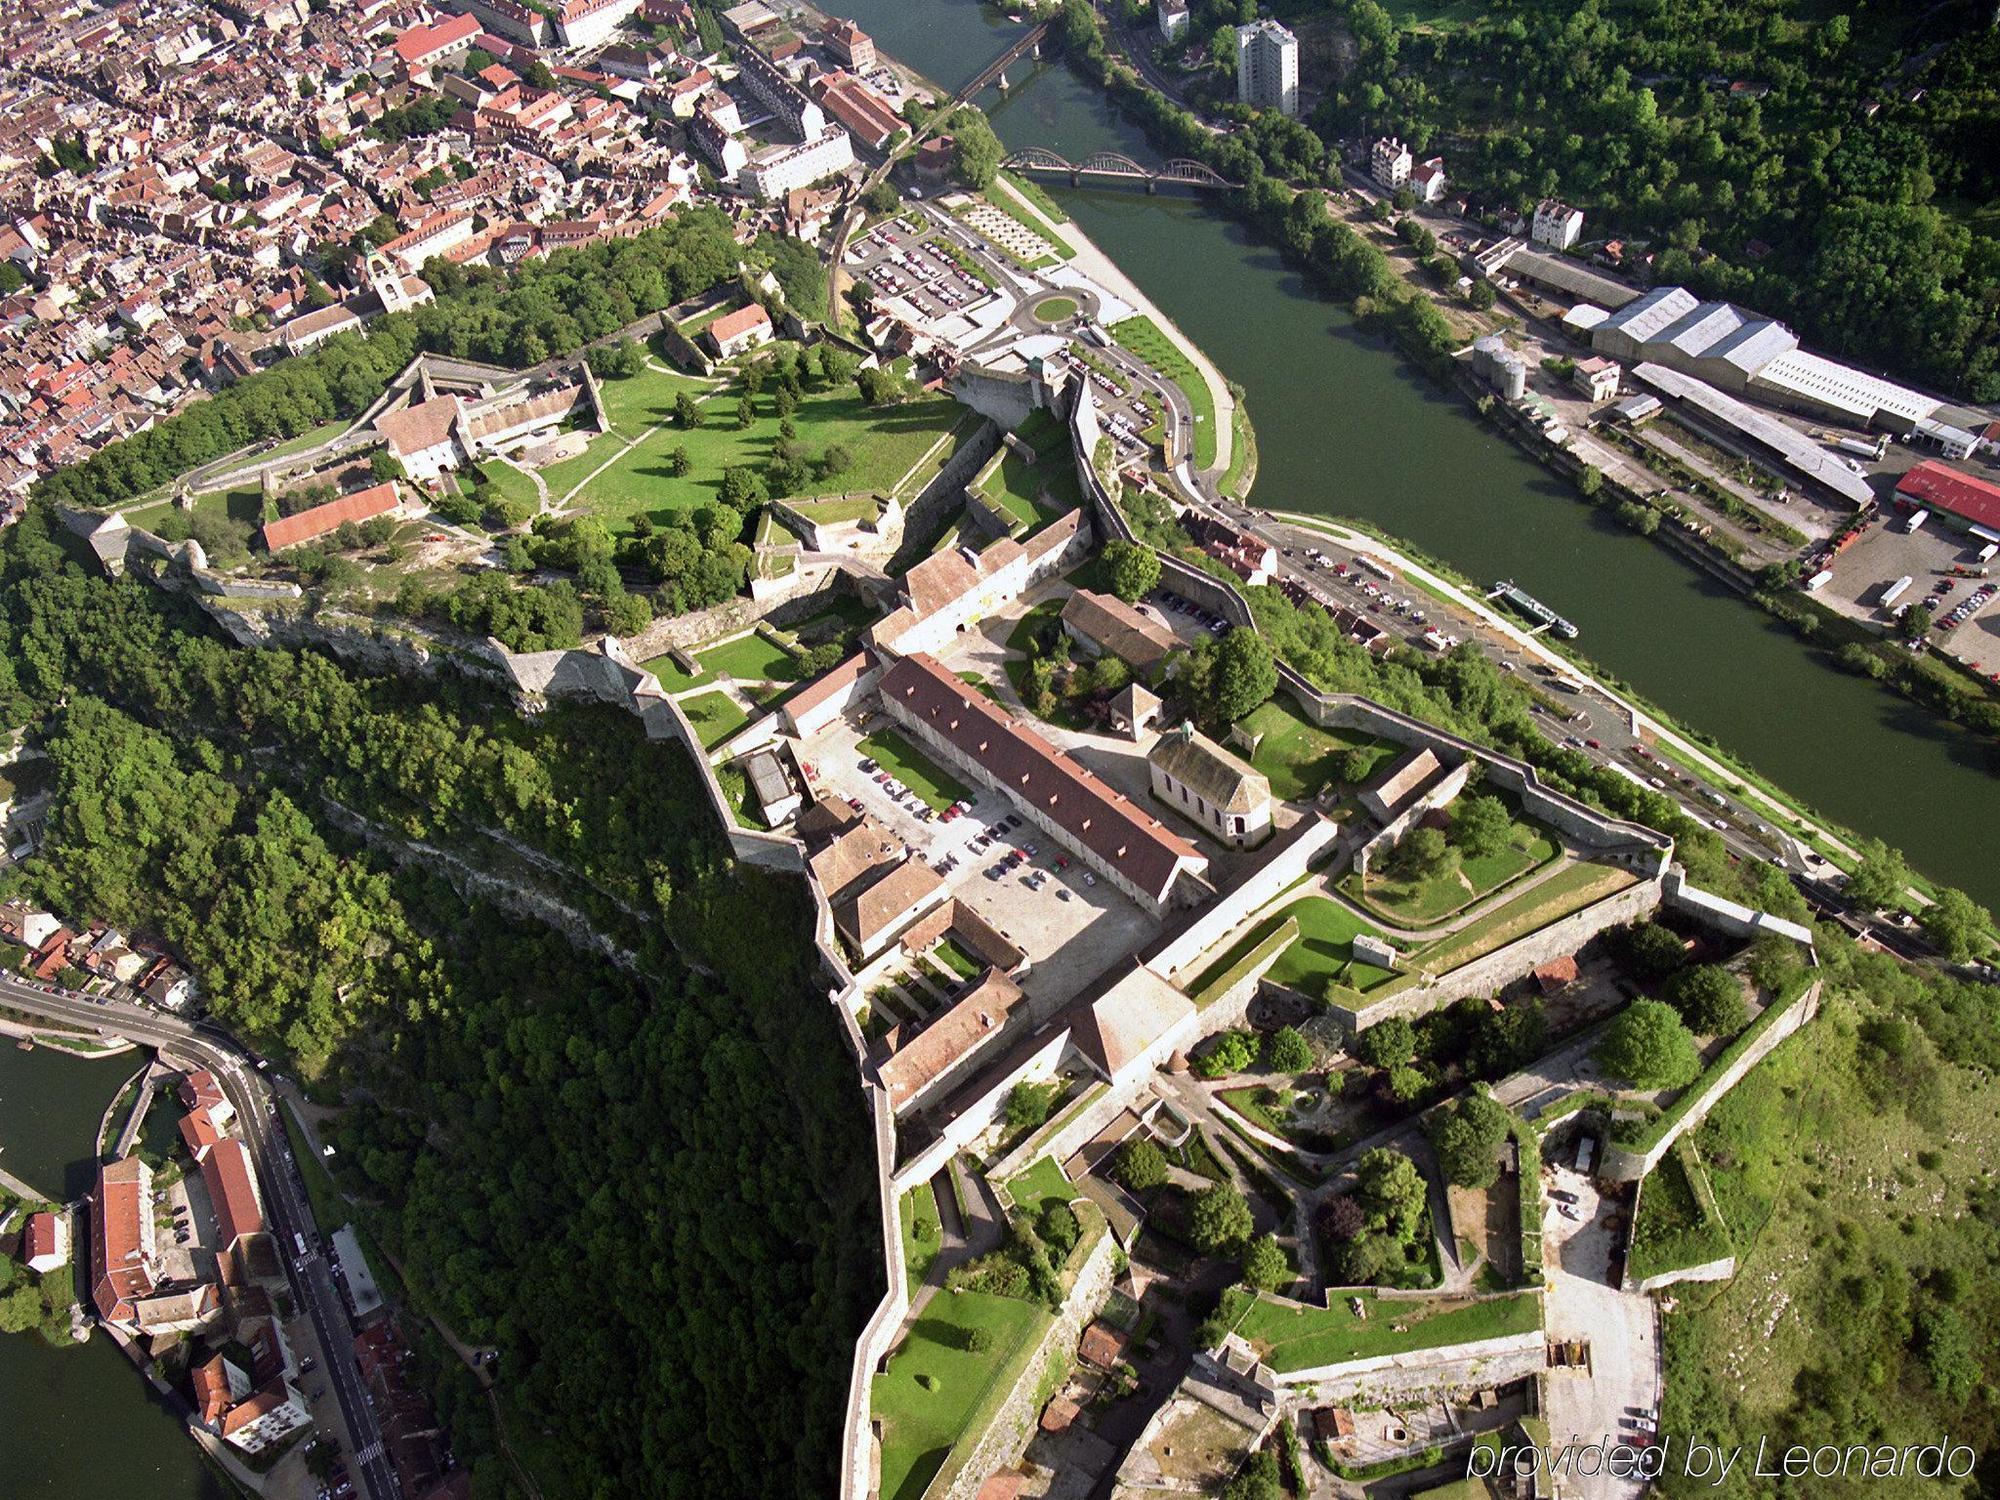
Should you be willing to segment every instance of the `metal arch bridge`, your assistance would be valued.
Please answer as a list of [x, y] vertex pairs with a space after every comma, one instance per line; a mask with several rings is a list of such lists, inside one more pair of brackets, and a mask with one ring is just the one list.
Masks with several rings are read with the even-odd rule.
[[1001, 165], [1009, 169], [1023, 172], [1066, 175], [1074, 185], [1087, 178], [1143, 183], [1150, 193], [1163, 183], [1215, 190], [1240, 186], [1201, 162], [1184, 158], [1171, 159], [1156, 169], [1147, 168], [1119, 152], [1099, 151], [1075, 163], [1047, 149], [1031, 148], [1010, 154]]

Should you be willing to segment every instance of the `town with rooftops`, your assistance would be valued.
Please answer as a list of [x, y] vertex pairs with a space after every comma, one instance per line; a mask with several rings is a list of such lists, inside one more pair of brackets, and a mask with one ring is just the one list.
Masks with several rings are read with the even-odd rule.
[[[62, 555], [65, 578], [243, 653], [300, 653], [450, 708], [485, 693], [522, 735], [608, 713], [669, 771], [724, 867], [800, 901], [824, 1071], [864, 1116], [863, 1231], [830, 1257], [867, 1286], [793, 1305], [840, 1336], [837, 1429], [794, 1490], [864, 1500], [1637, 1496], [1676, 1463], [1671, 1318], [1734, 1284], [1751, 1256], [1738, 1122], [1808, 1026], [1909, 1058], [1850, 1014], [1854, 950], [1911, 973], [1990, 989], [1990, 917], [1772, 786], [1573, 650], [1581, 628], [1513, 579], [1480, 585], [1380, 530], [1265, 491], [1247, 394], [1063, 205], [1082, 189], [1259, 214], [1320, 92], [1318, 32], [1289, 6], [1149, 4], [1025, 6], [987, 20], [997, 57], [948, 91], [847, 19], [794, 0], [27, 0], [0, 21], [0, 517]], [[238, 1025], [212, 947], [102, 898], [79, 848], [142, 842], [55, 734], [94, 650], [46, 651], [42, 597], [1, 622], [0, 1029], [28, 1059], [121, 1073], [83, 1162], [0, 1154], [0, 1322], [6, 1333], [118, 1351], [202, 1457], [185, 1493], [384, 1500], [696, 1493], [691, 1470], [582, 1482], [509, 1390], [522, 1351], [559, 1363], [546, 1331], [465, 1316], [387, 1205], [415, 1170], [345, 1127], [370, 1090], [352, 1038], [339, 1066], [293, 1029]], [[1371, 128], [1275, 211], [1307, 264], [1333, 241], [1392, 266], [1391, 331], [1442, 387], [1607, 514], [1828, 642], [1856, 672], [1987, 728], [2000, 639], [1981, 622], [2000, 525], [1993, 413], [1808, 349], [1786, 323], [1645, 272], [1552, 190], [1505, 212], [1456, 198], [1447, 157]], [[649, 974], [634, 890], [509, 827], [470, 853], [445, 826], [349, 805], [328, 777], [308, 818], [383, 888], [429, 879], [627, 974]], [[1065, 58], [1085, 77], [1187, 113], [1176, 155], [1005, 146], [982, 108]], [[1968, 1325], [1924, 1266], [1911, 1346], [1934, 1380]], [[197, 761], [234, 785], [287, 774], [268, 742], [241, 754], [202, 740]], [[69, 1089], [0, 1069], [0, 1153], [12, 1100]], [[679, 930], [664, 941], [689, 971], [729, 985]], [[464, 1122], [435, 1120], [402, 1143], [415, 1161]], [[321, 1013], [376, 984], [326, 978]]]

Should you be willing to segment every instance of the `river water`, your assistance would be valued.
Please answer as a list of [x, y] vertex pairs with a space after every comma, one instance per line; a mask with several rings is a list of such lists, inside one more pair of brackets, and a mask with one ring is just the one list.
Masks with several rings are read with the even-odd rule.
[[[2000, 865], [1986, 858], [1985, 836], [2000, 823], [2000, 787], [1982, 742], [1832, 665], [1708, 575], [1605, 518], [1354, 323], [1233, 221], [1189, 197], [1118, 190], [1081, 191], [1044, 179], [1072, 217], [1246, 393], [1261, 458], [1253, 501], [1266, 507], [1365, 518], [1481, 582], [1510, 576], [1580, 627], [1579, 650], [1694, 729], [1705, 733], [1833, 818], [1905, 848], [1919, 868], [2000, 908]], [[948, 87], [958, 87], [995, 57], [1019, 29], [976, 0], [827, 0], [827, 8], [857, 20], [885, 52]], [[1157, 162], [1146, 137], [1064, 67], [1016, 65], [1010, 95], [985, 94], [995, 129], [1008, 147], [1044, 146], [1074, 159], [1106, 147]]]
[[[120, 1351], [100, 1332], [83, 1347], [52, 1348], [32, 1334], [0, 1334], [0, 1493], [8, 1500], [94, 1500], [103, 1496], [144, 1496], [151, 1500], [226, 1500], [226, 1492], [174, 1417]], [[103, 1112], [144, 1059], [138, 1052], [90, 1060], [42, 1048], [23, 1054], [7, 1036], [0, 1039], [0, 1167], [52, 1198], [71, 1199], [89, 1191], [96, 1163], [92, 1148]]]

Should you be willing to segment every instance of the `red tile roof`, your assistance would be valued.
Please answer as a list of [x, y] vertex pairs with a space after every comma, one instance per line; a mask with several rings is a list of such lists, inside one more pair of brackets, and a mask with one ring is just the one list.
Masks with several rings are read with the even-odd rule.
[[1934, 460], [1924, 460], [1908, 471], [1896, 487], [1897, 495], [1918, 505], [1946, 510], [1972, 523], [2000, 531], [2000, 487]]
[[880, 1063], [877, 1076], [889, 1094], [892, 1110], [900, 1112], [928, 1087], [1002, 1031], [1023, 992], [1016, 983], [991, 968], [976, 984], [900, 1049]]
[[393, 510], [399, 502], [395, 483], [390, 481], [266, 524], [262, 530], [266, 549], [273, 552], [329, 534], [348, 522], [358, 523]]
[[204, 1424], [213, 1427], [229, 1408], [232, 1398], [223, 1356], [217, 1353], [207, 1363], [192, 1367], [191, 1374], [197, 1412]]
[[770, 324], [769, 315], [762, 306], [755, 303], [717, 318], [709, 326], [708, 331], [719, 347], [725, 345], [732, 339], [754, 328], [761, 326], [768, 328]]
[[394, 44], [395, 53], [404, 63], [417, 64], [436, 54], [462, 42], [469, 44], [480, 30], [479, 22], [471, 15], [451, 17], [435, 25], [414, 28], [400, 36]]
[[232, 1137], [218, 1142], [203, 1155], [200, 1164], [201, 1173], [210, 1198], [219, 1233], [219, 1250], [226, 1253], [244, 1236], [263, 1232], [265, 1224], [252, 1177], [248, 1156], [241, 1142]]
[[31, 1215], [26, 1224], [23, 1248], [24, 1261], [32, 1267], [39, 1259], [58, 1255], [58, 1224], [55, 1214], [44, 1211]]
[[1158, 901], [1164, 899], [1185, 861], [1198, 870], [1206, 867], [1206, 858], [1193, 846], [1092, 773], [960, 681], [930, 655], [920, 652], [896, 662], [883, 677], [880, 694], [961, 750], [1012, 798], [1030, 805], [1062, 829], [1067, 836]]
[[92, 1204], [94, 1220], [91, 1247], [92, 1296], [100, 1315], [108, 1321], [127, 1321], [133, 1316], [132, 1301], [150, 1295], [155, 1288], [152, 1275], [144, 1260], [143, 1215], [151, 1211], [144, 1194], [151, 1175], [138, 1158], [127, 1158], [100, 1168]]

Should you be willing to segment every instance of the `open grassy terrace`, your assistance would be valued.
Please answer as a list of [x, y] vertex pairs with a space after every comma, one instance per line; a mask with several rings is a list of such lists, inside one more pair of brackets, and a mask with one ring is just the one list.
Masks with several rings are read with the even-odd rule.
[[927, 1180], [906, 1193], [899, 1202], [899, 1213], [906, 1266], [907, 1283], [912, 1295], [920, 1286], [941, 1249], [941, 1219], [934, 1189]]
[[1077, 1190], [1061, 1170], [1054, 1158], [1046, 1156], [1039, 1159], [1025, 1171], [1009, 1181], [1008, 1186], [1018, 1208], [1030, 1214], [1039, 1214], [1048, 1203], [1068, 1203], [1078, 1195]]
[[1143, 314], [1122, 321], [1109, 330], [1118, 344], [1181, 389], [1195, 418], [1193, 459], [1198, 470], [1211, 468], [1217, 459], [1216, 416], [1212, 396], [1198, 369], [1151, 319]]
[[874, 759], [935, 811], [941, 811], [956, 801], [968, 795], [968, 789], [941, 769], [897, 731], [883, 727], [859, 742], [863, 754]]
[[[1051, 1317], [1045, 1309], [1029, 1302], [975, 1291], [935, 1296], [873, 1384], [873, 1412], [882, 1425], [880, 1496], [885, 1500], [918, 1500], [993, 1393], [1010, 1389]], [[982, 1352], [969, 1347], [980, 1329], [991, 1342]]]
[[716, 689], [681, 701], [680, 705], [705, 748], [712, 749], [749, 722], [750, 714], [726, 693]]
[[1365, 918], [1347, 906], [1321, 895], [1294, 903], [1281, 915], [1297, 919], [1300, 937], [1286, 949], [1267, 973], [1273, 981], [1318, 997], [1331, 979], [1352, 989], [1363, 993], [1393, 978], [1389, 971], [1354, 961], [1351, 946], [1356, 935], [1382, 936]]
[[796, 659], [789, 650], [758, 632], [753, 632], [696, 653], [696, 659], [708, 675], [747, 681], [769, 680], [788, 681], [793, 677]]
[[1361, 785], [1374, 775], [1381, 762], [1391, 756], [1395, 747], [1370, 735], [1314, 726], [1280, 698], [1271, 699], [1240, 721], [1248, 732], [1261, 737], [1251, 764], [1271, 782], [1273, 794], [1284, 801], [1308, 800], [1326, 786], [1341, 782], [1347, 754], [1359, 751], [1368, 758]]
[[1531, 821], [1516, 819], [1506, 846], [1490, 854], [1464, 858], [1451, 870], [1414, 882], [1371, 871], [1366, 880], [1352, 872], [1340, 881], [1339, 889], [1358, 904], [1396, 925], [1417, 928], [1446, 918], [1556, 858], [1559, 846], [1546, 830]]
[[1477, 1302], [1382, 1300], [1367, 1292], [1358, 1295], [1367, 1317], [1356, 1317], [1349, 1294], [1336, 1294], [1330, 1307], [1321, 1309], [1264, 1296], [1251, 1303], [1234, 1330], [1262, 1351], [1272, 1369], [1282, 1373], [1415, 1350], [1435, 1348], [1532, 1332], [1542, 1326], [1540, 1296], [1526, 1292], [1509, 1297]]
[[[207, 491], [194, 496], [192, 510], [195, 515], [223, 518], [240, 528], [245, 538], [263, 523], [263, 496], [261, 488], [255, 484], [232, 489]], [[125, 513], [129, 524], [144, 530], [155, 530], [164, 518], [177, 509], [172, 500], [162, 500]]]
[[[741, 386], [733, 381], [722, 384], [650, 369], [628, 379], [603, 382], [612, 431], [592, 437], [586, 452], [541, 471], [553, 500], [599, 515], [614, 531], [626, 530], [641, 513], [659, 522], [674, 513], [716, 501], [725, 469], [744, 465], [762, 474], [781, 432], [772, 385], [752, 399], [756, 415], [747, 429], [736, 426]], [[799, 493], [805, 497], [868, 490], [890, 491], [960, 423], [964, 411], [948, 397], [923, 397], [892, 407], [868, 408], [851, 383], [829, 390], [807, 390], [793, 416], [797, 442], [815, 458], [836, 442], [850, 450], [854, 463], [837, 474], [812, 475]], [[674, 400], [684, 392], [697, 401], [704, 425], [683, 429], [673, 421]], [[686, 448], [690, 469], [678, 477], [669, 470], [675, 449]]]

